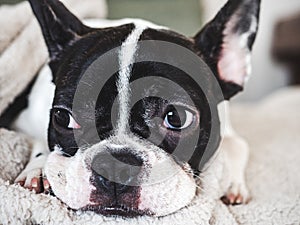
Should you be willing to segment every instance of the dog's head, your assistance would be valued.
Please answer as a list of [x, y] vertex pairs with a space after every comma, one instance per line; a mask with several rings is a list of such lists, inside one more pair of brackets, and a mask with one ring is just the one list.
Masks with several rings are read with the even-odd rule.
[[220, 131], [217, 104], [222, 100], [227, 100], [241, 90], [249, 74], [249, 62], [250, 52], [256, 35], [260, 0], [229, 0], [213, 21], [208, 24], [194, 38], [189, 38], [159, 26], [137, 20], [118, 26], [98, 29], [85, 26], [57, 0], [29, 0], [41, 27], [50, 53], [50, 65], [56, 87], [49, 127], [49, 146], [52, 151], [46, 165], [46, 174], [55, 195], [73, 209], [89, 210], [108, 215], [116, 214], [127, 216], [133, 216], [145, 214], [159, 216], [171, 213], [187, 205], [196, 194], [196, 185], [195, 176], [200, 172], [203, 165], [213, 154], [218, 147], [220, 139]]

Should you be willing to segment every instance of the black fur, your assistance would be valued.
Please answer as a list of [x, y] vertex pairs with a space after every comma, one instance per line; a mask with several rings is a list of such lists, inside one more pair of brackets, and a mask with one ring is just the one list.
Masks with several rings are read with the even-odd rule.
[[67, 10], [65, 6], [59, 1], [55, 0], [30, 0], [31, 7], [40, 24], [49, 51], [50, 59], [51, 60], [49, 64], [51, 68], [54, 73], [56, 72], [63, 54], [72, 44], [77, 39], [92, 31], [93, 29], [83, 25], [80, 20]]
[[[164, 99], [151, 96], [144, 97], [133, 106], [130, 113], [130, 128], [132, 133], [139, 138], [149, 138], [151, 128], [151, 142], [171, 154], [178, 145], [180, 139], [184, 147], [172, 157], [179, 163], [188, 162], [197, 175], [203, 169], [199, 166], [210, 138], [212, 138], [211, 153], [206, 161], [211, 157], [218, 147], [220, 142], [220, 130], [217, 106], [220, 101], [231, 97], [244, 88], [236, 84], [225, 82], [219, 78], [217, 67], [223, 41], [223, 31], [228, 20], [238, 11], [244, 14], [237, 23], [234, 31], [241, 34], [249, 29], [252, 15], [258, 17], [259, 5], [259, 0], [230, 0], [212, 22], [193, 38], [189, 38], [171, 31], [150, 29], [145, 30], [140, 37], [140, 40], [155, 40], [171, 42], [189, 49], [205, 61], [217, 78], [222, 89], [224, 97], [216, 94], [214, 84], [210, 83], [209, 77], [202, 77], [207, 90], [202, 90], [189, 76], [179, 69], [166, 64], [146, 61], [133, 64], [130, 83], [144, 77], [152, 76], [152, 85], [139, 88], [141, 92], [132, 92], [132, 96], [148, 92], [152, 87], [157, 94], [161, 91], [172, 93], [173, 99]], [[59, 145], [67, 158], [75, 155], [79, 147], [85, 147], [90, 146], [108, 137], [113, 133], [112, 108], [115, 99], [118, 94], [117, 84], [118, 72], [114, 73], [107, 82], [102, 76], [104, 69], [100, 67], [96, 70], [92, 79], [85, 83], [81, 93], [82, 97], [79, 108], [72, 112], [74, 95], [83, 75], [95, 60], [113, 48], [121, 46], [135, 27], [133, 23], [117, 27], [100, 29], [94, 29], [86, 27], [57, 0], [30, 0], [33, 10], [39, 21], [49, 50], [51, 60], [50, 64], [53, 74], [53, 78], [56, 88], [48, 134], [48, 141], [50, 150], [54, 150], [54, 145]], [[161, 125], [149, 120], [157, 116], [163, 120], [170, 107], [174, 107], [172, 102], [179, 102], [190, 108], [194, 107], [195, 115], [200, 115], [194, 125], [186, 130], [178, 131], [169, 129], [161, 130]], [[80, 130], [63, 129], [54, 121], [55, 110], [61, 107], [67, 109], [81, 126]], [[185, 94], [174, 86], [157, 80], [156, 77], [163, 77], [180, 85], [191, 98], [184, 98]], [[129, 207], [135, 208], [138, 203], [139, 187], [135, 187], [131, 189], [133, 195]], [[89, 98], [90, 91], [99, 86], [99, 82], [104, 84], [97, 100]], [[90, 128], [95, 117], [98, 134], [91, 133]], [[116, 57], [105, 65], [111, 67], [118, 66], [118, 58]], [[251, 50], [255, 35], [249, 38], [248, 45]], [[94, 198], [105, 195], [98, 190], [93, 193]], [[86, 209], [105, 213], [102, 207]], [[80, 137], [80, 143], [75, 141], [74, 133]], [[174, 58], [165, 51], [165, 57]], [[214, 100], [208, 103], [207, 95]], [[183, 58], [181, 63], [190, 63]], [[217, 128], [213, 128], [213, 123], [217, 123]], [[199, 143], [191, 143], [194, 138]], [[118, 213], [123, 213], [120, 207]]]
[[[94, 29], [86, 27], [57, 0], [30, 0], [33, 10], [39, 21], [48, 46], [51, 59], [51, 68], [54, 75], [54, 81], [56, 85], [56, 91], [53, 106], [62, 106], [71, 109], [75, 91], [82, 74], [91, 63], [102, 54], [116, 47], [120, 46], [134, 28], [133, 23], [117, 27], [101, 29]], [[172, 42], [189, 49], [204, 59], [219, 80], [225, 99], [229, 99], [233, 95], [242, 90], [242, 86], [232, 83], [226, 83], [219, 78], [216, 66], [220, 56], [224, 26], [237, 11], [244, 13], [243, 18], [236, 24], [235, 31], [240, 34], [249, 30], [252, 15], [258, 17], [259, 0], [230, 0], [219, 13], [212, 22], [207, 25], [194, 39], [188, 38], [173, 31], [148, 29], [141, 35], [140, 40], [158, 40]], [[198, 145], [194, 147], [195, 153], [190, 162], [194, 169], [199, 170], [198, 165], [211, 132], [210, 121], [217, 118], [211, 118], [211, 113], [201, 89], [196, 87], [191, 87], [192, 81], [186, 81], [187, 77], [169, 66], [150, 63], [134, 64], [131, 81], [142, 76], [154, 75], [167, 77], [173, 81], [177, 80], [178, 84], [189, 84], [185, 90], [199, 90], [193, 93], [189, 92], [201, 115], [201, 131]], [[89, 136], [88, 130], [81, 129], [83, 144], [92, 144], [98, 140], [108, 137], [112, 133], [111, 111], [112, 104], [117, 94], [116, 79], [116, 73], [108, 82], [100, 94], [97, 102], [92, 102], [91, 106], [96, 106], [98, 137]], [[59, 130], [51, 119], [49, 127], [49, 146], [52, 151], [55, 144], [60, 145], [67, 156], [75, 155], [77, 146], [71, 131]], [[147, 124], [143, 123], [141, 118], [131, 118], [131, 129], [138, 135], [145, 136], [147, 132]], [[177, 142], [173, 132], [161, 143], [156, 144], [171, 153]], [[87, 103], [80, 112], [74, 112], [73, 116], [79, 120], [86, 120], [94, 115], [85, 115]], [[140, 115], [140, 110], [145, 110], [146, 105], [140, 105], [137, 109], [139, 113], [132, 112], [132, 115]], [[249, 37], [249, 48], [251, 48], [256, 35]], [[215, 138], [215, 148], [217, 148], [220, 138], [218, 133]], [[214, 96], [220, 100], [224, 96]], [[211, 94], [215, 93], [211, 86]], [[136, 121], [140, 121], [138, 127]]]

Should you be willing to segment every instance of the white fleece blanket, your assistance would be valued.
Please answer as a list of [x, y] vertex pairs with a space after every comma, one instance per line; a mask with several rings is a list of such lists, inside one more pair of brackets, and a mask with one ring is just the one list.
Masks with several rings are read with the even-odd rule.
[[[223, 169], [222, 154], [214, 160], [202, 176], [201, 190], [190, 205], [171, 215], [160, 218], [143, 217], [132, 219], [126, 219], [119, 217], [104, 217], [91, 213], [74, 212], [70, 210], [56, 198], [42, 194], [37, 195], [12, 183], [27, 162], [30, 154], [30, 140], [22, 135], [0, 128], [0, 224], [103, 224], [107, 225], [118, 224], [164, 224], [169, 225], [184, 224], [188, 225], [211, 224], [300, 224], [300, 182], [298, 174], [300, 170], [300, 87], [281, 91], [258, 104], [252, 105], [233, 106], [232, 117], [234, 125], [238, 132], [248, 140], [251, 148], [250, 160], [247, 170], [247, 180], [253, 199], [248, 205], [226, 207], [219, 201], [226, 178], [226, 173]], [[0, 114], [26, 86], [47, 59], [47, 52], [37, 25], [26, 2], [16, 7], [0, 8]], [[82, 7], [81, 1], [69, 0], [70, 6], [77, 8], [78, 16], [96, 16], [103, 8], [103, 1], [97, 0], [90, 0], [85, 3], [90, 6]], [[3, 22], [3, 18], [11, 23]], [[102, 6], [95, 7], [100, 2]], [[31, 53], [29, 58], [27, 52]]]

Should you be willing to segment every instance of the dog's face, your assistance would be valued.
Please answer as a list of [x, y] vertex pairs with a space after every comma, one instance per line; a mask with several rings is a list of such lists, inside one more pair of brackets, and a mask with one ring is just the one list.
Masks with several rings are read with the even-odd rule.
[[[187, 205], [196, 194], [196, 184], [195, 177], [201, 170], [201, 162], [210, 141], [210, 157], [218, 147], [220, 139], [219, 120], [216, 113], [217, 103], [221, 101], [220, 94], [216, 94], [214, 85], [207, 81], [214, 77], [221, 91], [224, 99], [228, 99], [241, 90], [249, 71], [248, 59], [257, 29], [259, 5], [259, 0], [229, 1], [213, 21], [193, 38], [188, 38], [164, 28], [140, 21], [136, 21], [115, 27], [98, 29], [86, 27], [59, 2], [55, 0], [30, 0], [32, 7], [41, 25], [51, 58], [50, 64], [56, 89], [49, 127], [49, 145], [52, 152], [49, 157], [45, 168], [47, 177], [56, 196], [73, 209], [89, 210], [108, 215], [136, 216], [145, 214], [158, 216], [167, 215]], [[160, 51], [160, 57], [173, 64], [147, 60], [138, 60], [139, 57], [152, 56], [161, 42], [175, 44], [191, 52], [213, 72], [200, 77], [206, 87], [205, 92], [185, 71], [173, 65], [186, 64], [186, 58], [174, 54], [170, 51]], [[119, 67], [106, 80], [103, 65], [109, 67]], [[110, 60], [100, 66], [96, 63], [98, 59], [110, 54]], [[95, 88], [99, 88], [99, 93], [95, 98], [90, 95]], [[147, 52], [142, 50], [142, 42], [147, 42]], [[216, 99], [212, 104], [208, 99]], [[214, 129], [213, 123], [217, 124]], [[87, 73], [89, 78], [85, 79]]]

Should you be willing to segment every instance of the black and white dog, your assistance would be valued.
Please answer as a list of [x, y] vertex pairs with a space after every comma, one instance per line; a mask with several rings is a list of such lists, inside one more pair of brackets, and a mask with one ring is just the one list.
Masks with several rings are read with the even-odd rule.
[[[250, 52], [256, 36], [259, 17], [260, 0], [229, 0], [213, 20], [208, 24], [193, 38], [186, 37], [163, 27], [141, 20], [107, 21], [106, 25], [99, 21], [92, 21], [92, 26], [101, 28], [92, 28], [84, 25], [57, 0], [29, 0], [32, 8], [40, 24], [50, 55], [49, 67], [43, 69], [34, 84], [29, 99], [29, 105], [18, 117], [13, 124], [15, 128], [28, 134], [35, 138], [31, 160], [16, 181], [25, 187], [40, 192], [51, 190], [61, 200], [74, 210], [88, 210], [107, 215], [137, 216], [142, 215], [162, 216], [176, 211], [189, 204], [196, 194], [197, 178], [203, 167], [202, 162], [207, 162], [217, 150], [226, 151], [228, 169], [230, 173], [230, 186], [222, 199], [229, 204], [240, 204], [248, 201], [249, 195], [245, 182], [244, 171], [248, 157], [248, 144], [232, 130], [228, 122], [222, 135], [219, 117], [214, 112], [223, 108], [228, 100], [242, 89], [250, 73]], [[186, 68], [192, 68], [196, 61], [203, 62], [202, 71], [198, 71], [201, 84], [181, 68], [174, 66], [187, 65]], [[197, 60], [191, 60], [180, 51], [169, 50], [164, 43], [189, 51]], [[98, 88], [98, 95], [93, 100], [91, 91]], [[112, 67], [116, 68], [106, 80], [105, 75]], [[155, 58], [159, 50], [161, 59], [157, 61], [149, 59]], [[211, 153], [203, 160], [208, 147]], [[218, 81], [213, 84], [211, 80]]]

